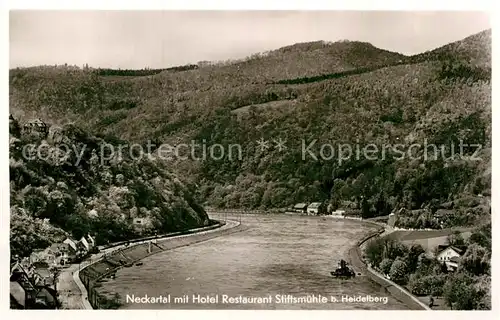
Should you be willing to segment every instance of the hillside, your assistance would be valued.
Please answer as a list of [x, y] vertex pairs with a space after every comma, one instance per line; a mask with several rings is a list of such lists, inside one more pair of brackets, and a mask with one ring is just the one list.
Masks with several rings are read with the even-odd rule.
[[[196, 69], [179, 72], [167, 72], [120, 81], [107, 81], [96, 73], [62, 67], [11, 70], [10, 79], [11, 94], [10, 107], [13, 114], [23, 119], [39, 115], [57, 123], [74, 122], [107, 138], [116, 137], [144, 144], [150, 141], [175, 145], [192, 141], [209, 145], [220, 144], [226, 149], [232, 144], [240, 144], [242, 157], [238, 159], [169, 160], [168, 165], [196, 186], [197, 200], [211, 206], [222, 207], [266, 208], [285, 207], [297, 202], [320, 200], [361, 211], [365, 217], [384, 215], [403, 207], [410, 210], [400, 222], [405, 225], [419, 224], [424, 227], [437, 227], [433, 214], [445, 203], [453, 203], [454, 214], [441, 219], [445, 226], [474, 224], [489, 216], [490, 209], [486, 199], [490, 197], [491, 171], [491, 39], [488, 31], [410, 58], [380, 49], [366, 43], [345, 41], [333, 43], [317, 42], [297, 44], [229, 63], [203, 65]], [[421, 146], [404, 155], [393, 147], [374, 158], [353, 156], [340, 160], [338, 154], [317, 159], [308, 153], [304, 155], [302, 141], [306, 146], [313, 142], [312, 153], [318, 157], [322, 144], [336, 151], [341, 144], [347, 144], [354, 149], [374, 144], [379, 151], [385, 146], [402, 144], [406, 152], [413, 143]], [[428, 152], [427, 144], [436, 144], [435, 159], [422, 159]], [[256, 141], [265, 138], [272, 147], [261, 152]], [[280, 138], [286, 141], [286, 150], [279, 150], [272, 141]], [[459, 152], [459, 142], [483, 146], [476, 155], [476, 147], [468, 146]], [[474, 155], [482, 160], [470, 159]]]
[[[333, 43], [319, 42], [302, 43], [261, 54], [255, 54], [245, 59], [214, 64], [208, 64], [182, 72], [174, 72], [167, 70], [155, 75], [140, 77], [122, 77], [123, 81], [117, 81], [116, 75], [132, 74], [129, 70], [112, 72], [108, 70], [81, 69], [69, 66], [44, 66], [36, 68], [16, 69], [10, 71], [11, 94], [11, 108], [15, 115], [26, 120], [41, 109], [56, 121], [61, 117], [60, 110], [64, 113], [64, 118], [78, 119], [82, 114], [95, 120], [107, 116], [106, 110], [122, 112], [132, 108], [148, 105], [148, 114], [154, 106], [163, 109], [160, 114], [172, 113], [171, 107], [186, 107], [187, 98], [196, 95], [196, 100], [191, 102], [201, 109], [207, 106], [214, 108], [229, 104], [244, 104], [258, 100], [266, 100], [270, 98], [262, 92], [266, 84], [285, 79], [349, 71], [359, 68], [393, 64], [401, 60], [404, 56], [399, 54], [379, 49], [367, 43], [345, 41]], [[121, 119], [126, 116], [112, 114], [112, 119]], [[145, 75], [150, 72], [156, 73], [161, 70], [144, 70]], [[237, 97], [231, 96], [237, 92], [243, 93]], [[115, 81], [107, 81], [110, 77]]]
[[[52, 243], [62, 241], [68, 234], [78, 239], [84, 235], [94, 234], [98, 244], [133, 238], [143, 235], [181, 230], [209, 224], [208, 216], [192, 197], [192, 191], [163, 165], [124, 149], [121, 158], [117, 152], [111, 154], [112, 142], [93, 136], [71, 124], [61, 126], [49, 126], [46, 130], [42, 127], [19, 124], [13, 117], [10, 121], [10, 158], [11, 254], [28, 255], [33, 250], [39, 248], [44, 249]], [[136, 225], [133, 221], [137, 218], [141, 219], [141, 225]]]
[[478, 65], [482, 67], [491, 69], [491, 57], [492, 47], [491, 30], [486, 30], [470, 36], [460, 41], [457, 41], [429, 51], [411, 57], [411, 61], [417, 61], [434, 60], [438, 59], [442, 60], [446, 59], [461, 60], [465, 60], [474, 65]]

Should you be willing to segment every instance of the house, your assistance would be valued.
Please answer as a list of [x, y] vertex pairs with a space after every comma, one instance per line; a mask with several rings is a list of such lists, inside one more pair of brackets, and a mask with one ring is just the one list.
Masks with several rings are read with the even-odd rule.
[[17, 308], [27, 308], [33, 304], [36, 293], [36, 288], [32, 280], [32, 275], [33, 273], [31, 269], [29, 270], [21, 265], [21, 263], [17, 262], [11, 266], [10, 283], [10, 293], [11, 305], [13, 305]]
[[79, 250], [78, 249], [77, 242], [74, 240], [70, 238], [67, 238], [62, 242], [68, 244], [75, 252]]
[[54, 264], [57, 265], [64, 265], [70, 263], [76, 258], [76, 251], [67, 243], [55, 243], [46, 249], [49, 253], [53, 253], [55, 255]]
[[344, 213], [343, 212], [343, 217], [345, 218], [358, 219], [362, 219], [362, 214], [361, 210], [357, 209], [346, 209]]
[[146, 219], [144, 218], [134, 218], [133, 220], [133, 224], [136, 225], [141, 226], [145, 224], [146, 224]]
[[91, 247], [89, 243], [85, 237], [83, 235], [82, 238], [79, 240], [78, 244], [80, 244], [84, 251], [88, 252], [89, 250], [90, 252]]
[[91, 248], [95, 247], [96, 245], [96, 243], [94, 237], [93, 237], [89, 234], [87, 235], [88, 243], [89, 243]]
[[312, 202], [307, 208], [307, 213], [311, 215], [315, 215], [326, 214], [326, 207], [323, 203], [319, 202]]
[[25, 309], [26, 307], [26, 302], [27, 296], [26, 292], [19, 282], [15, 281], [10, 281], [10, 309]]
[[390, 214], [389, 215], [387, 223], [389, 227], [395, 227], [396, 221], [397, 223], [398, 216], [404, 213], [405, 208], [400, 208], [399, 210], [395, 211], [394, 211]]
[[340, 217], [345, 216], [346, 211], [344, 210], [338, 209], [334, 211], [331, 214], [334, 216]]
[[466, 249], [455, 246], [447, 246], [439, 245], [438, 248], [438, 252], [436, 256], [436, 258], [439, 262], [444, 263], [447, 267], [449, 271], [453, 271], [454, 270], [458, 267], [458, 263], [459, 259], [463, 254], [465, 250]]
[[133, 219], [133, 224], [134, 228], [138, 231], [143, 231], [143, 230], [151, 227], [152, 226], [152, 222], [150, 218], [144, 217], [137, 217]]
[[28, 122], [23, 125], [23, 133], [28, 134], [36, 134], [40, 135], [44, 137], [47, 136], [48, 132], [48, 126], [42, 120], [38, 118], [39, 119], [35, 119]]
[[30, 254], [29, 261], [30, 264], [36, 262], [40, 261], [44, 261], [46, 259], [45, 250], [35, 250]]
[[55, 243], [43, 250], [39, 250], [34, 252], [30, 255], [30, 263], [42, 262], [46, 262], [50, 265], [64, 265], [69, 263], [76, 258], [76, 251], [70, 244], [62, 242], [64, 243]]
[[87, 248], [88, 246], [89, 248], [87, 240], [83, 237], [79, 241], [69, 238], [67, 238], [62, 242], [69, 245], [74, 252], [76, 259], [76, 260], [84, 256], [89, 252]]
[[57, 299], [57, 293], [54, 289], [44, 286], [39, 289], [35, 297], [35, 308], [38, 309], [54, 309], [56, 308], [58, 304]]
[[10, 287], [10, 303], [11, 309], [38, 309], [42, 308], [47, 309], [53, 309], [57, 307], [57, 291], [49, 286], [55, 286], [53, 274], [49, 270], [49, 265], [45, 262], [38, 262], [28, 268], [21, 265], [22, 264], [18, 262], [11, 266]]
[[390, 213], [388, 219], [387, 223], [389, 227], [394, 227], [397, 219], [396, 215], [393, 211], [393, 213]]
[[446, 265], [449, 271], [455, 271], [458, 267], [459, 259], [461, 258], [457, 257], [451, 257], [449, 261], [445, 262]]
[[327, 209], [327, 214], [332, 214], [333, 210], [334, 212], [334, 208], [333, 204], [329, 203], [331, 204], [328, 204]]
[[50, 266], [48, 263], [44, 262], [36, 262], [33, 264], [34, 270], [33, 281], [36, 287], [37, 286], [53, 286], [54, 284], [54, 278], [53, 274], [49, 271]]
[[298, 203], [294, 205], [293, 210], [294, 212], [301, 213], [307, 213], [307, 204], [305, 203]]

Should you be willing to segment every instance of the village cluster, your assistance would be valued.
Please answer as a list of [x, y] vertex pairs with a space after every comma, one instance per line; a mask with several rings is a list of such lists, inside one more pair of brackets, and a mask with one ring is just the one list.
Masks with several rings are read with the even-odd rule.
[[290, 214], [316, 215], [329, 215], [338, 216], [342, 217], [350, 215], [346, 210], [336, 209], [338, 210], [333, 210], [333, 205], [329, 204], [329, 206], [322, 202], [314, 202], [310, 203], [298, 203], [293, 206], [288, 212]]
[[60, 243], [55, 243], [44, 249], [35, 251], [28, 257], [23, 258], [15, 257], [15, 261], [11, 264], [10, 283], [11, 308], [18, 309], [52, 309], [60, 307], [57, 298], [57, 282], [60, 269], [66, 267], [71, 264], [80, 262], [91, 254], [98, 251], [94, 236], [87, 235], [78, 240], [69, 237]]

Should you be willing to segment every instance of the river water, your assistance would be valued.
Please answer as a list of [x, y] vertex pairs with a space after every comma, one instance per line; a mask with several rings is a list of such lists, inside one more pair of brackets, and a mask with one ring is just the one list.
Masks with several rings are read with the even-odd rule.
[[[159, 253], [145, 258], [142, 265], [119, 269], [114, 280], [107, 280], [99, 290], [103, 293], [118, 293], [122, 304], [121, 309], [369, 309], [385, 310], [408, 309], [405, 305], [392, 297], [381, 287], [362, 275], [350, 280], [341, 280], [331, 277], [329, 273], [335, 268], [339, 260], [346, 257], [347, 250], [373, 228], [355, 221], [318, 217], [275, 215], [242, 215], [241, 220], [247, 230], [219, 237], [203, 242]], [[243, 303], [241, 299], [254, 297], [254, 301]], [[143, 297], [156, 298], [156, 304]], [[130, 300], [142, 298], [142, 302], [135, 303]], [[187, 301], [173, 298], [188, 296]], [[207, 296], [213, 300], [205, 301], [201, 301]], [[363, 298], [372, 300], [358, 301]]]

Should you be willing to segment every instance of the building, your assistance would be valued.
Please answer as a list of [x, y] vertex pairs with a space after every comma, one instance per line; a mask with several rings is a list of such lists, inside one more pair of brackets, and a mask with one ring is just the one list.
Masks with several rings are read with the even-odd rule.
[[399, 215], [405, 210], [404, 208], [400, 208], [398, 211], [394, 211], [390, 214], [389, 215], [387, 223], [389, 227], [395, 227], [395, 225], [397, 221]]
[[436, 256], [436, 259], [440, 262], [445, 264], [449, 271], [455, 271], [458, 266], [458, 262], [460, 258], [463, 254], [465, 250], [461, 248], [454, 246], [440, 246], [442, 245], [438, 246], [438, 250], [439, 250]]
[[57, 297], [57, 293], [55, 289], [48, 287], [45, 286], [40, 288], [39, 289], [36, 294], [35, 299], [35, 303], [36, 309], [56, 309], [58, 305]]
[[294, 212], [301, 213], [307, 213], [307, 204], [305, 203], [298, 203], [294, 205], [293, 210]]
[[82, 237], [79, 241], [79, 245], [80, 243], [81, 245], [82, 246], [84, 251], [89, 252], [91, 248], [90, 244], [89, 243], [85, 237], [83, 235]]
[[70, 238], [67, 238], [62, 242], [68, 244], [75, 252], [79, 250], [78, 249], [77, 242], [74, 240]]
[[53, 286], [55, 281], [54, 277], [52, 273], [49, 269], [50, 267], [48, 263], [40, 261], [41, 262], [36, 262], [33, 264], [34, 270], [33, 278], [33, 283], [37, 286], [41, 287], [46, 286]]
[[39, 262], [45, 262], [51, 265], [65, 265], [75, 260], [77, 251], [70, 244], [66, 243], [55, 243], [43, 250], [39, 250], [35, 251], [31, 254], [28, 261], [32, 264]]
[[345, 216], [346, 211], [344, 210], [338, 209], [336, 210], [331, 213], [333, 217], [334, 216], [341, 217]]
[[387, 223], [389, 227], [394, 227], [396, 222], [396, 214], [394, 213], [390, 213], [388, 219]]
[[88, 242], [83, 236], [79, 241], [69, 238], [66, 239], [62, 242], [68, 244], [75, 253], [76, 260], [72, 262], [74, 262], [82, 258], [88, 254], [89, 253], [88, 246], [89, 248]]
[[46, 137], [48, 133], [49, 128], [48, 127], [42, 120], [38, 118], [39, 119], [32, 120], [28, 122], [23, 125], [23, 133], [26, 134], [36, 134], [41, 136], [42, 137]]
[[458, 265], [460, 257], [451, 257], [450, 260], [445, 263], [449, 271], [455, 271], [458, 267]]
[[136, 225], [141, 226], [146, 224], [146, 218], [134, 218], [133, 220], [133, 224]]
[[94, 237], [93, 237], [89, 234], [87, 235], [88, 243], [90, 244], [91, 248], [95, 247], [96, 245], [96, 243]]
[[31, 272], [24, 267], [18, 261], [11, 266], [10, 283], [10, 304], [15, 308], [26, 309], [35, 304], [36, 288], [32, 282]]
[[315, 215], [326, 214], [326, 207], [323, 203], [319, 202], [312, 202], [307, 208], [307, 213], [310, 215]]
[[[40, 261], [46, 261], [45, 250], [34, 250], [30, 255], [29, 259], [29, 263], [32, 263]], [[49, 258], [50, 260], [50, 257]]]
[[73, 248], [73, 247], [66, 243], [56, 243], [54, 244], [53, 244], [48, 248], [46, 250], [55, 255], [55, 265], [64, 265], [70, 263], [76, 259], [76, 252]]
[[135, 230], [140, 232], [152, 227], [152, 222], [150, 218], [144, 217], [137, 217], [133, 219], [133, 225]]
[[10, 285], [10, 305], [11, 309], [55, 309], [58, 305], [56, 288], [50, 288], [55, 285], [54, 276], [48, 268], [48, 264], [44, 262], [38, 262], [34, 265], [24, 266], [21, 263], [17, 262], [11, 266]]
[[327, 214], [332, 214], [333, 210], [334, 212], [334, 208], [333, 204], [329, 203], [327, 207]]
[[24, 309], [26, 308], [26, 304], [27, 294], [26, 292], [19, 282], [15, 281], [10, 281], [10, 309]]

